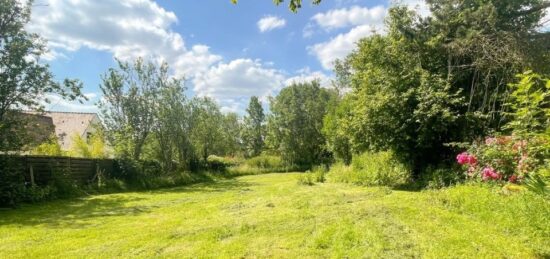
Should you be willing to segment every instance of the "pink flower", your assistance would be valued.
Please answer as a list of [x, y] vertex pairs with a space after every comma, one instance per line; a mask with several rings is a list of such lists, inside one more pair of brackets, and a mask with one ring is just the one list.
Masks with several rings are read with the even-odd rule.
[[477, 164], [477, 159], [475, 156], [471, 155], [466, 152], [465, 152], [458, 154], [456, 158], [458, 163], [462, 165], [467, 164], [473, 165]]
[[516, 183], [517, 181], [517, 176], [515, 175], [511, 175], [508, 180], [510, 183]]
[[458, 163], [462, 165], [467, 164], [469, 161], [469, 156], [467, 152], [462, 152], [464, 153], [460, 153], [456, 158]]
[[482, 172], [482, 179], [485, 181], [490, 179], [495, 180], [501, 179], [502, 175], [497, 172], [491, 167], [485, 167]]

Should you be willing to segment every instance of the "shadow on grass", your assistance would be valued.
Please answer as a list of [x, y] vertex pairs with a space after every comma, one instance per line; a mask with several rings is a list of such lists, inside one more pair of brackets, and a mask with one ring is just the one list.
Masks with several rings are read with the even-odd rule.
[[147, 203], [148, 195], [177, 194], [223, 192], [234, 190], [241, 190], [248, 189], [252, 184], [240, 181], [236, 178], [232, 178], [193, 184], [189, 185], [164, 189], [92, 196], [81, 198], [77, 198], [45, 202], [37, 204], [26, 204], [17, 209], [0, 209], [0, 227], [9, 225], [14, 226], [35, 226], [42, 225], [48, 228], [66, 228], [81, 229], [102, 224], [97, 219], [101, 218], [122, 216], [131, 218], [127, 219], [132, 221], [131, 217], [136, 216], [150, 212], [161, 207], [158, 203]]

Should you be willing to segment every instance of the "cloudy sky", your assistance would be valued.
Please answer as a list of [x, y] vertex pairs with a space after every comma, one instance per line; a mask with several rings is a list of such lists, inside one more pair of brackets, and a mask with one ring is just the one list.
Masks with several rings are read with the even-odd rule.
[[[94, 103], [100, 98], [100, 76], [110, 67], [115, 66], [114, 57], [128, 61], [139, 56], [168, 62], [174, 75], [185, 77], [190, 95], [210, 96], [220, 104], [224, 111], [242, 112], [251, 96], [255, 95], [265, 99], [293, 81], [320, 79], [326, 86], [330, 82], [332, 63], [334, 59], [343, 57], [353, 50], [356, 41], [377, 31], [382, 32], [387, 8], [391, 5], [390, 0], [324, 0], [320, 6], [311, 6], [308, 0], [297, 14], [291, 13], [285, 5], [275, 7], [270, 0], [240, 0], [238, 5], [231, 4], [229, 0], [209, 1], [139, 0], [36, 0], [28, 29], [38, 33], [48, 40], [50, 52], [44, 57], [58, 79], [77, 78], [83, 81], [90, 102], [83, 104], [68, 103], [56, 97], [47, 109], [69, 111], [95, 111]], [[399, 2], [419, 8], [424, 8], [419, 0], [406, 0]]]

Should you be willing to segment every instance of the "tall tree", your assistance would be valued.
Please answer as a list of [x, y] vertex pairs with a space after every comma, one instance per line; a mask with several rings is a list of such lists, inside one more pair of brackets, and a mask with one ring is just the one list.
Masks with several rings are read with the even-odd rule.
[[44, 107], [42, 101], [49, 102], [47, 96], [51, 94], [57, 94], [69, 100], [86, 99], [81, 93], [82, 85], [79, 81], [66, 79], [61, 83], [55, 81], [53, 74], [49, 71], [49, 66], [40, 62], [40, 58], [46, 51], [45, 41], [39, 35], [27, 32], [24, 27], [30, 20], [32, 1], [0, 0], [0, 150], [16, 150], [25, 144], [24, 137], [26, 131], [18, 130], [22, 128], [22, 116], [16, 115], [23, 109], [41, 111]]
[[271, 115], [269, 116], [268, 125], [269, 132], [268, 137], [270, 145], [281, 153], [284, 160], [288, 163], [303, 166], [310, 166], [320, 162], [327, 154], [324, 135], [322, 134], [323, 118], [327, 113], [329, 105], [333, 102], [337, 95], [336, 91], [322, 88], [317, 80], [309, 83], [295, 83], [282, 89], [278, 96], [271, 99], [270, 107]]
[[114, 145], [117, 155], [124, 156], [137, 160], [141, 157], [142, 149], [156, 122], [156, 108], [158, 104], [157, 100], [160, 89], [167, 85], [172, 80], [168, 75], [168, 67], [165, 63], [158, 67], [152, 63], [145, 63], [140, 57], [132, 64], [118, 60], [118, 69], [112, 68], [102, 77], [102, 81], [100, 88], [103, 94], [103, 101], [99, 103], [101, 110], [101, 115], [106, 127], [106, 132], [110, 142]]
[[223, 139], [225, 143], [224, 146], [224, 155], [229, 155], [234, 156], [241, 153], [242, 151], [243, 142], [241, 137], [242, 125], [240, 121], [239, 116], [235, 113], [231, 112], [224, 115], [223, 120], [223, 131], [224, 135]]
[[256, 156], [260, 154], [262, 150], [264, 145], [265, 135], [265, 116], [263, 108], [261, 103], [257, 96], [252, 96], [249, 103], [248, 107], [246, 110], [247, 114], [244, 118], [243, 140], [248, 156]]
[[190, 138], [192, 130], [192, 111], [190, 102], [186, 97], [184, 92], [185, 88], [180, 80], [173, 80], [170, 84], [164, 87], [161, 91], [159, 96], [158, 107], [156, 111], [157, 122], [154, 128], [154, 134], [156, 141], [157, 157], [166, 170], [172, 170], [178, 167], [185, 169], [190, 169], [196, 157], [193, 148]]
[[197, 97], [192, 99], [191, 103], [192, 107], [192, 122], [193, 126], [191, 135], [194, 147], [199, 158], [204, 162], [206, 162], [209, 155], [214, 155], [223, 153], [223, 136], [224, 138], [223, 130], [223, 116], [217, 104], [211, 99], [207, 97]]

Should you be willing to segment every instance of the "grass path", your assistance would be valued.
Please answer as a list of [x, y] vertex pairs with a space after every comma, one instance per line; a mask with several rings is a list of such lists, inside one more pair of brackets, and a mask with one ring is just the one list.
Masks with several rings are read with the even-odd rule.
[[550, 249], [549, 241], [520, 235], [506, 227], [497, 225], [475, 215], [449, 209], [434, 199], [429, 192], [411, 192], [390, 190], [383, 188], [368, 188], [332, 183], [302, 186], [296, 184], [296, 174], [269, 174], [250, 176], [157, 191], [102, 195], [67, 201], [61, 201], [25, 206], [21, 209], [0, 211], [0, 258], [73, 257], [109, 258], [114, 257], [172, 257], [209, 258], [230, 257], [261, 258], [265, 257], [288, 258], [365, 258], [395, 258], [412, 257], [433, 258], [450, 257], [501, 258], [505, 257], [520, 258], [545, 257]]

